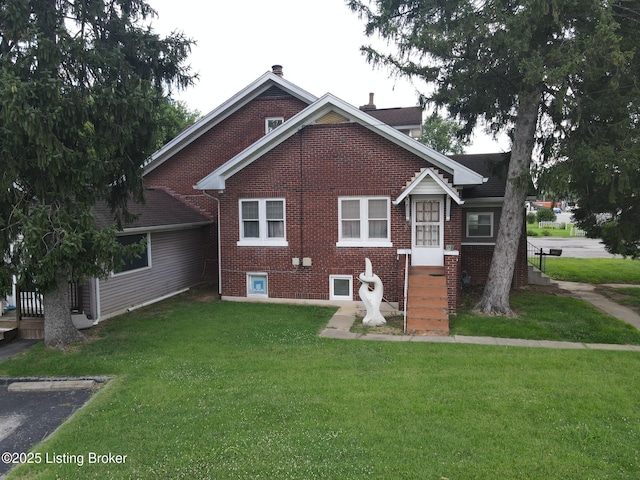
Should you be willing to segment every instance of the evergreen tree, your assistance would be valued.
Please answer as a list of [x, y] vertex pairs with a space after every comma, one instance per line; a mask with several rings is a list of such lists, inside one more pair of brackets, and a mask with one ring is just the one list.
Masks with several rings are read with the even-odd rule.
[[[82, 337], [71, 322], [67, 282], [108, 275], [122, 258], [122, 251], [114, 236], [119, 222], [127, 216], [127, 200], [142, 201], [142, 164], [155, 148], [158, 112], [168, 87], [187, 87], [193, 78], [184, 63], [193, 42], [179, 33], [161, 39], [147, 24], [156, 13], [142, 0], [2, 0], [0, 4], [0, 153], [3, 159], [0, 180], [0, 239], [4, 260], [0, 267], [2, 286], [8, 287], [11, 275], [16, 275], [19, 283], [42, 291], [45, 313], [45, 345], [61, 348]], [[96, 229], [92, 212], [93, 204], [106, 201], [114, 211], [114, 226], [105, 230]]]
[[462, 133], [470, 135], [480, 120], [484, 120], [492, 132], [505, 132], [511, 139], [511, 152], [503, 210], [487, 282], [482, 298], [476, 308], [486, 314], [511, 314], [509, 295], [521, 233], [532, 155], [536, 141], [552, 138], [562, 127], [561, 122], [567, 115], [567, 101], [580, 93], [572, 88], [576, 81], [591, 73], [597, 65], [607, 64], [613, 67], [625, 57], [616, 35], [618, 24], [614, 18], [612, 4], [631, 3], [626, 0], [609, 1], [591, 0], [393, 0], [375, 0], [369, 1], [349, 0], [349, 7], [365, 18], [367, 35], [379, 34], [398, 50], [394, 53], [382, 53], [370, 47], [362, 47], [370, 63], [392, 67], [399, 74], [424, 79], [433, 86], [433, 93], [424, 96], [423, 101], [436, 106], [445, 106], [451, 115], [462, 121]]

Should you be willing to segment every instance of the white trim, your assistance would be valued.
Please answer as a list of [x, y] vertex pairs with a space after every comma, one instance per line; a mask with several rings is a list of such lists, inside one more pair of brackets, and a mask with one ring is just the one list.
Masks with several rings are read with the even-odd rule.
[[[494, 238], [494, 229], [495, 225], [494, 220], [494, 211], [465, 211], [465, 237], [475, 239], [490, 238]], [[490, 235], [470, 235], [469, 230], [469, 219], [471, 215], [490, 215]]]
[[[391, 224], [390, 197], [382, 196], [342, 196], [338, 198], [338, 240], [335, 245], [339, 247], [351, 246], [388, 247], [392, 246], [391, 239]], [[369, 234], [369, 222], [371, 219], [369, 215], [369, 200], [384, 200], [386, 203], [386, 216], [385, 220], [387, 224], [386, 238], [375, 237], [371, 238]], [[359, 206], [360, 238], [344, 238], [342, 230], [343, 224], [342, 205], [343, 201], [359, 201]], [[381, 218], [373, 220], [383, 220]]]
[[393, 242], [375, 242], [353, 241], [352, 242], [346, 241], [336, 241], [336, 247], [353, 247], [355, 248], [360, 247], [364, 248], [368, 247], [383, 248], [393, 247]]
[[289, 119], [280, 127], [269, 134], [263, 137], [203, 178], [193, 188], [200, 190], [224, 190], [226, 180], [237, 173], [269, 151], [289, 138], [306, 126], [314, 124], [316, 120], [333, 111], [381, 136], [440, 169], [453, 175], [453, 185], [479, 185], [487, 181], [480, 174], [434, 150], [390, 126], [379, 121], [370, 115], [330, 94], [325, 95]]
[[397, 205], [410, 195], [415, 188], [419, 185], [429, 176], [443, 191], [447, 196], [454, 199], [459, 206], [465, 203], [461, 198], [456, 190], [452, 189], [448, 184], [441, 179], [439, 175], [430, 168], [426, 168], [417, 178], [412, 181], [410, 185], [405, 188], [404, 190], [393, 203]]
[[[269, 117], [265, 118], [265, 134], [267, 134], [279, 127], [284, 123], [284, 117], [280, 116], [276, 117]], [[277, 126], [270, 129], [269, 127], [269, 123], [270, 121], [274, 121], [277, 120], [281, 122], [277, 125]]]
[[[286, 239], [287, 224], [286, 223], [286, 202], [285, 198], [240, 198], [238, 202], [239, 234], [239, 239], [236, 246], [288, 246], [288, 242]], [[283, 210], [283, 237], [268, 237], [268, 220], [266, 214], [266, 203], [270, 201], [275, 202], [282, 202]], [[258, 202], [258, 225], [259, 237], [244, 237], [244, 220], [242, 216], [242, 206], [243, 202]]]
[[[353, 301], [353, 276], [345, 274], [331, 274], [329, 277], [329, 289], [330, 293], [329, 298], [331, 301], [336, 300]], [[349, 296], [336, 295], [334, 287], [334, 280], [348, 280], [349, 284]]]
[[[268, 298], [268, 294], [269, 290], [268, 285], [268, 274], [265, 272], [246, 272], [246, 285], [247, 297]], [[253, 276], [258, 277], [264, 277], [265, 282], [264, 287], [264, 293], [253, 293], [251, 282]]]
[[276, 86], [307, 104], [312, 104], [318, 98], [283, 78], [268, 71], [215, 109], [205, 115], [153, 154], [145, 165], [143, 171], [144, 176], [162, 164], [218, 124], [273, 86]]
[[110, 276], [111, 278], [124, 276], [130, 274], [152, 269], [151, 241], [151, 234], [148, 232], [144, 233], [135, 233], [125, 232], [127, 233], [117, 235], [117, 238], [135, 235], [146, 235], [146, 242], [147, 264], [146, 266], [118, 272], [111, 272]]

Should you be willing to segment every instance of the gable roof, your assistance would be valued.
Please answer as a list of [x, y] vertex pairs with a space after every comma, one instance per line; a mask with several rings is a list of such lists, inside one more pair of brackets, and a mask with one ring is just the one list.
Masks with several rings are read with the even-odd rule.
[[370, 115], [386, 124], [399, 129], [420, 128], [422, 124], [422, 109], [416, 106], [414, 107], [388, 108], [384, 109], [368, 109], [362, 110]]
[[271, 89], [277, 88], [308, 104], [313, 103], [318, 98], [270, 71], [264, 74], [212, 111], [202, 117], [192, 125], [184, 130], [160, 149], [154, 153], [144, 167], [143, 175], [153, 170], [215, 126], [235, 112], [257, 97]]
[[392, 127], [379, 121], [367, 113], [330, 94], [325, 95], [297, 114], [289, 119], [280, 126], [229, 160], [197, 183], [193, 188], [201, 190], [224, 190], [226, 180], [296, 133], [302, 128], [311, 125], [329, 113], [338, 114], [350, 122], [357, 123], [434, 165], [438, 168], [453, 175], [453, 183], [458, 186], [475, 185], [482, 184], [485, 180], [482, 175], [444, 155], [411, 138]]
[[450, 197], [458, 204], [460, 205], [464, 203], [456, 189], [451, 185], [449, 181], [431, 167], [424, 168], [415, 175], [413, 179], [409, 181], [403, 191], [393, 203], [398, 205], [424, 182], [429, 181], [433, 183]]
[[[134, 220], [123, 225], [123, 231], [126, 233], [143, 232], [155, 230], [176, 230], [202, 226], [213, 223], [212, 219], [173, 196], [164, 190], [150, 188], [145, 191], [145, 204], [129, 202], [128, 208], [131, 213], [137, 216]], [[115, 223], [110, 208], [106, 203], [95, 204], [93, 211], [97, 228], [105, 228]]]

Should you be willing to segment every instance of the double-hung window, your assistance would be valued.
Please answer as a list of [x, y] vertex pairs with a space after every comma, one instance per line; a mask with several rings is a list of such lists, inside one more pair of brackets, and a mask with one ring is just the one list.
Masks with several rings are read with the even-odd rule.
[[488, 238], [493, 237], [493, 212], [467, 212], [467, 237], [474, 238]]
[[339, 223], [338, 227], [339, 235], [337, 246], [392, 246], [390, 236], [390, 199], [386, 197], [340, 197], [338, 201]]
[[238, 243], [239, 246], [259, 246], [263, 245], [276, 246], [286, 246], [286, 224], [285, 199], [244, 199], [239, 201], [240, 223], [240, 239]]

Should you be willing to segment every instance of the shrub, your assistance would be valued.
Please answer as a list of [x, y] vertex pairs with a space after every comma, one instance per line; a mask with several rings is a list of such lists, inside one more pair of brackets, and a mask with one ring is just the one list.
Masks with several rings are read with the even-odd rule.
[[543, 236], [551, 236], [551, 234], [550, 230], [542, 230], [542, 232], [541, 232]]
[[527, 236], [530, 236], [535, 237], [539, 236], [539, 233], [536, 231], [527, 229]]
[[548, 221], [552, 222], [556, 220], [556, 215], [553, 211], [553, 210], [545, 208], [539, 208], [536, 215], [537, 221], [540, 222], [544, 221]]
[[529, 212], [526, 217], [526, 220], [527, 224], [535, 224], [536, 222], [536, 213], [533, 212]]

